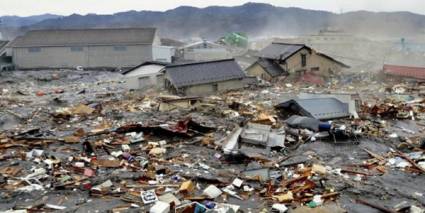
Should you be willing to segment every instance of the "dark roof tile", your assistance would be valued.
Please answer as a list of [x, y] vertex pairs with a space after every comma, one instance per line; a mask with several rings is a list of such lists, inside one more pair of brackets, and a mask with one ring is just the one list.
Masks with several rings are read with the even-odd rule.
[[282, 75], [282, 74], [286, 72], [276, 63], [272, 60], [271, 59], [259, 58], [257, 62], [270, 76], [275, 77]]
[[304, 48], [309, 48], [303, 44], [297, 44], [277, 43], [273, 43], [261, 50], [259, 56], [263, 58], [274, 59], [280, 59], [284, 60], [291, 56], [300, 50]]
[[227, 59], [221, 60], [200, 62], [185, 64], [171, 65], [166, 67], [166, 73], [168, 73], [171, 82], [174, 86], [178, 88], [182, 87], [207, 83], [211, 83], [229, 80], [245, 78], [245, 74], [239, 66], [234, 59]]

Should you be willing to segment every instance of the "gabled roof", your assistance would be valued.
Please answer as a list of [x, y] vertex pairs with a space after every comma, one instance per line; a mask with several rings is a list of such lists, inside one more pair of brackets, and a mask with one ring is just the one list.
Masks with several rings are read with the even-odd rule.
[[177, 88], [194, 85], [217, 82], [236, 79], [240, 79], [245, 77], [244, 73], [234, 59], [226, 59], [224, 60], [220, 60], [200, 62], [174, 65], [170, 65], [165, 68], [165, 72], [169, 75], [171, 83]]
[[165, 66], [170, 64], [165, 62], [151, 61], [146, 61], [148, 62], [143, 62], [143, 63], [132, 68], [128, 70], [126, 70], [120, 73], [124, 75], [125, 74], [132, 72], [132, 71], [137, 69], [143, 66], [150, 65], [160, 65], [165, 67]]
[[120, 45], [143, 44], [153, 44], [156, 32], [156, 28], [106, 28], [100, 29], [64, 29], [42, 30], [36, 30], [27, 32], [25, 35], [18, 37], [12, 42], [11, 47], [29, 47], [52, 46], [70, 46], [103, 45]]
[[[312, 48], [309, 47], [304, 44], [279, 43], [274, 42], [262, 50], [260, 52], [259, 56], [263, 58], [278, 60], [285, 60], [297, 53], [299, 51], [305, 48], [306, 49], [312, 52]], [[351, 67], [347, 65], [323, 53], [316, 52], [316, 54], [334, 62], [345, 68], [349, 68]]]
[[259, 58], [257, 62], [271, 77], [276, 77], [281, 75], [285, 73], [287, 74], [282, 68], [282, 67], [273, 61], [274, 60], [263, 58]]
[[327, 55], [323, 53], [317, 52], [316, 54], [323, 57], [328, 59], [329, 60], [334, 61], [332, 62], [336, 63], [345, 68], [349, 68], [351, 67], [335, 59], [330, 56]]
[[299, 44], [279, 43], [275, 43], [275, 42], [261, 50], [259, 56], [263, 58], [274, 59], [279, 59], [284, 60], [290, 57], [299, 51], [304, 48], [308, 48], [306, 49], [310, 50], [312, 49], [303, 44]]
[[184, 45], [185, 45], [185, 43], [178, 40], [176, 40], [168, 38], [162, 38], [160, 39], [161, 45], [166, 46], [180, 47]]
[[312, 117], [317, 119], [322, 120], [332, 119], [346, 117], [350, 116], [348, 104], [344, 103], [339, 100], [335, 98], [313, 98], [311, 99], [292, 99], [277, 105], [276, 108], [278, 109], [285, 110], [291, 112], [295, 111], [300, 115]]
[[425, 79], [425, 67], [414, 67], [406, 66], [390, 65], [386, 65], [386, 63], [383, 67], [383, 72], [390, 75], [406, 77], [420, 79]]
[[184, 49], [188, 48], [202, 44], [209, 45], [213, 46], [217, 48], [226, 48], [226, 47], [220, 44], [215, 43], [210, 41], [204, 40], [203, 41], [199, 41], [187, 44], [187, 45], [180, 47]]

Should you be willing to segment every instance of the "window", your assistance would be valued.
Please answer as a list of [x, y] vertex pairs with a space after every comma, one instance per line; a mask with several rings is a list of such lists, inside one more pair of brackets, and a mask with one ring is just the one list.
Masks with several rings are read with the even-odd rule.
[[72, 47], [70, 48], [72, 52], [82, 52], [83, 51], [83, 47]]
[[213, 91], [216, 92], [218, 91], [218, 84], [213, 84], [212, 87]]
[[313, 67], [312, 66], [311, 71], [320, 71], [320, 67]]
[[307, 65], [307, 59], [306, 54], [301, 54], [301, 66], [304, 67]]
[[115, 46], [114, 49], [116, 51], [126, 51], [127, 49], [127, 47], [125, 46]]
[[33, 48], [28, 48], [28, 52], [32, 53], [41, 52], [41, 48], [37, 47], [31, 47]]

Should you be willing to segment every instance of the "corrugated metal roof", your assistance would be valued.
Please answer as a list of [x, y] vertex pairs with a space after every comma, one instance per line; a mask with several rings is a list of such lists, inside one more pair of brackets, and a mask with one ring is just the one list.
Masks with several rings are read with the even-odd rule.
[[0, 49], [5, 46], [6, 46], [6, 45], [8, 42], [9, 41], [0, 40]]
[[259, 58], [257, 62], [270, 76], [275, 77], [282, 75], [282, 74], [286, 72], [276, 63], [272, 61], [274, 60], [263, 58]]
[[27, 32], [25, 35], [18, 37], [12, 42], [11, 46], [16, 47], [28, 47], [51, 46], [71, 46], [94, 45], [114, 45], [137, 44], [152, 44], [154, 41], [156, 30], [155, 28], [110, 28], [106, 29], [66, 29], [44, 30], [36, 30]]
[[425, 79], [425, 67], [411, 67], [407, 66], [389, 65], [384, 65], [383, 70], [384, 73], [386, 74], [405, 77], [411, 78], [424, 79]]
[[278, 43], [273, 43], [271, 44], [260, 51], [260, 55], [259, 56], [263, 58], [274, 59], [280, 59], [284, 60], [291, 56], [300, 50], [304, 48], [309, 48], [303, 44], [298, 44]]
[[222, 60], [201, 62], [175, 65], [171, 65], [166, 67], [166, 72], [170, 76], [170, 80], [173, 85], [177, 88], [185, 86], [195, 85], [200, 84], [217, 82], [235, 79], [240, 79], [245, 77], [244, 73], [234, 59], [225, 59], [227, 60]]
[[335, 98], [313, 98], [311, 99], [293, 99], [282, 103], [276, 106], [276, 108], [291, 111], [296, 111], [303, 116], [307, 116], [322, 120], [332, 119], [350, 116], [348, 104], [342, 102]]
[[0, 55], [2, 55], [6, 47], [9, 42], [10, 41], [4, 41], [0, 40]]

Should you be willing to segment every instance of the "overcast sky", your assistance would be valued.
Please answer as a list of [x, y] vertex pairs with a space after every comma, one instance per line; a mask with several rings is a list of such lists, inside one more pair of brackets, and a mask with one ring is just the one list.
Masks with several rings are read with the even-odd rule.
[[[205, 7], [215, 5], [231, 6], [243, 4], [250, 1], [242, 0], [0, 0], [0, 16], [7, 15], [14, 15], [25, 16], [49, 13], [63, 15], [68, 15], [73, 13], [84, 14], [90, 13], [105, 14], [111, 14], [117, 12], [132, 10], [149, 10], [162, 11], [175, 8], [182, 5], [186, 5], [198, 7]], [[288, 7], [298, 7], [311, 9], [324, 10], [335, 12], [344, 12], [356, 10], [383, 11], [408, 11], [423, 14], [425, 14], [425, 0], [253, 0], [250, 2], [258, 2], [269, 3], [277, 6]]]

